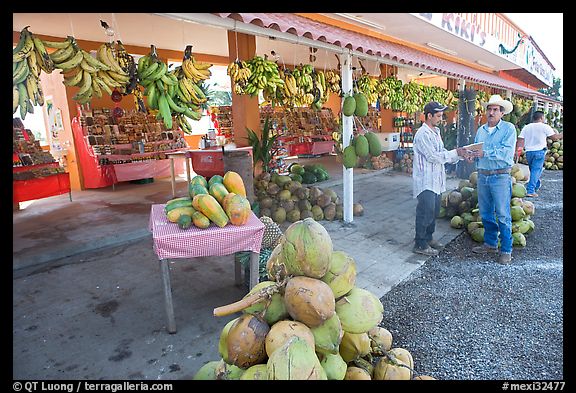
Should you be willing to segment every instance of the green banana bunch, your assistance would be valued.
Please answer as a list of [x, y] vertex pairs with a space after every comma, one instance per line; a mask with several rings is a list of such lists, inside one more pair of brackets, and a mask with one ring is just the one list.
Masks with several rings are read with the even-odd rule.
[[242, 86], [242, 91], [246, 94], [253, 96], [256, 96], [261, 90], [268, 90], [270, 96], [275, 96], [276, 90], [284, 86], [284, 81], [280, 76], [278, 64], [260, 56], [255, 56], [255, 57], [246, 62], [246, 64], [250, 71], [248, 78], [244, 86]]

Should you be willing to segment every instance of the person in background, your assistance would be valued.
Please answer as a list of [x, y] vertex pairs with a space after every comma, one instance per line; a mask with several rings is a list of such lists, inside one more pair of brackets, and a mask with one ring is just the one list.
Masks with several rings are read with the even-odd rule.
[[555, 141], [563, 138], [563, 133], [558, 133], [550, 126], [544, 122], [545, 116], [544, 111], [536, 111], [533, 115], [533, 122], [524, 126], [518, 138], [517, 147], [521, 148], [523, 147], [525, 151], [530, 173], [530, 177], [526, 187], [527, 197], [538, 197], [537, 192], [541, 185], [541, 177], [544, 165], [547, 147], [547, 137]]
[[438, 125], [443, 120], [443, 113], [448, 107], [434, 101], [425, 105], [424, 110], [425, 121], [415, 134], [413, 142], [413, 197], [417, 199], [415, 226], [415, 245], [412, 252], [430, 256], [438, 255], [439, 251], [445, 246], [433, 238], [436, 220], [440, 209], [441, 192], [446, 191], [446, 182], [445, 163], [457, 162], [463, 157], [469, 157], [465, 148], [459, 148], [448, 151], [444, 146]]
[[472, 252], [480, 254], [498, 254], [498, 235], [500, 240], [500, 254], [497, 261], [502, 264], [510, 264], [513, 245], [510, 202], [512, 194], [512, 179], [510, 172], [514, 162], [517, 135], [515, 126], [511, 123], [500, 119], [506, 114], [510, 113], [513, 109], [513, 104], [499, 95], [492, 95], [487, 103], [482, 104], [486, 109], [487, 122], [478, 128], [475, 138], [475, 143], [483, 142], [482, 150], [476, 150], [478, 179], [477, 183], [479, 211], [484, 229], [484, 243], [480, 246], [473, 247]]

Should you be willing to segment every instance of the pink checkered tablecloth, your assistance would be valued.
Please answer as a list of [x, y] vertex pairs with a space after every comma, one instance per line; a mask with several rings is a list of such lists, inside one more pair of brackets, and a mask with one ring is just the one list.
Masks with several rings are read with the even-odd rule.
[[252, 211], [246, 224], [241, 226], [229, 224], [222, 228], [212, 223], [210, 227], [202, 229], [193, 226], [184, 230], [179, 228], [177, 224], [169, 222], [164, 212], [165, 204], [154, 204], [151, 208], [151, 212], [148, 229], [152, 232], [154, 244], [154, 250], [159, 259], [182, 258], [190, 258], [206, 256], [220, 256], [232, 254], [239, 251], [251, 251], [259, 254], [265, 227]]

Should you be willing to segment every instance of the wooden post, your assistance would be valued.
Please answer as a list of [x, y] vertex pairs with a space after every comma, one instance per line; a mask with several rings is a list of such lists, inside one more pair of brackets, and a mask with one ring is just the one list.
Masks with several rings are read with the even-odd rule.
[[[238, 95], [232, 92], [232, 111], [234, 142], [239, 147], [244, 147], [249, 146], [247, 138], [248, 134], [246, 128], [253, 130], [257, 135], [261, 136], [258, 96], [252, 97], [248, 95]], [[229, 59], [230, 62], [237, 60], [248, 60], [254, 57], [256, 53], [256, 47], [255, 36], [232, 31], [228, 31], [228, 37]]]

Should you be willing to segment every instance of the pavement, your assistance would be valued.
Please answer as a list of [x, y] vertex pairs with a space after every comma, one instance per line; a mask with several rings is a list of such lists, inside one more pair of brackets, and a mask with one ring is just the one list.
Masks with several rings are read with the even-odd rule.
[[[35, 201], [24, 209], [13, 212], [13, 379], [98, 379], [165, 380], [188, 379], [207, 361], [219, 359], [218, 340], [222, 327], [237, 315], [213, 317], [213, 309], [240, 299], [247, 293], [247, 286], [234, 286], [234, 255], [171, 261], [172, 288], [177, 330], [175, 334], [167, 333], [163, 290], [158, 259], [154, 253], [152, 237], [147, 228], [151, 206], [173, 198], [170, 178], [162, 178], [148, 184], [121, 183], [112, 188], [73, 192], [71, 202], [67, 194]], [[321, 221], [331, 236], [335, 250], [343, 250], [355, 259], [357, 266], [356, 286], [367, 289], [380, 298], [424, 264], [428, 257], [412, 253], [416, 199], [412, 198], [412, 177], [389, 168], [377, 171], [354, 169], [354, 201], [364, 205], [364, 215], [355, 217], [352, 223]], [[328, 170], [332, 178], [316, 186], [331, 188], [342, 196], [342, 167], [332, 156], [318, 158]], [[451, 227], [448, 220], [438, 220], [435, 238], [447, 244], [462, 232]], [[185, 195], [187, 187], [185, 175], [177, 178], [177, 196]], [[448, 189], [456, 188], [460, 178], [448, 177]]]

